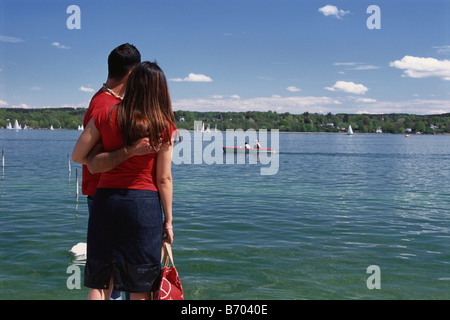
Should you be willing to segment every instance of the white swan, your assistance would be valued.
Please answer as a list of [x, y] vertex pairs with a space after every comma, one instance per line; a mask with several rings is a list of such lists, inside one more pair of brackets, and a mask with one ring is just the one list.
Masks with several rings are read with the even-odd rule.
[[85, 259], [87, 254], [87, 244], [82, 242], [80, 242], [72, 247], [69, 251], [70, 253], [78, 259]]

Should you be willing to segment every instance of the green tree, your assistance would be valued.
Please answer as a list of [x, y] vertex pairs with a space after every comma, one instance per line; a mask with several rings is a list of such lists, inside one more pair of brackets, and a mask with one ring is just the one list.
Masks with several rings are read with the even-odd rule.
[[414, 127], [416, 133], [419, 132], [424, 132], [426, 131], [426, 127], [424, 122], [422, 121], [418, 121], [417, 123], [416, 121], [415, 127], [415, 129]]

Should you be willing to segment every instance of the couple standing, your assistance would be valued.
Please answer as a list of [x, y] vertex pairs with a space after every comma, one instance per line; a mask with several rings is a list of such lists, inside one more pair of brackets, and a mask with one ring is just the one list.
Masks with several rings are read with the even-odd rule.
[[171, 170], [173, 143], [172, 137], [176, 129], [167, 82], [163, 72], [156, 63], [146, 61], [141, 63], [140, 53], [134, 46], [127, 43], [116, 47], [108, 57], [108, 80], [93, 97], [84, 118], [84, 130], [73, 149], [72, 160], [83, 164], [82, 193], [88, 196], [89, 219], [87, 241], [87, 260], [85, 269], [84, 284], [90, 288], [88, 299], [109, 299], [112, 290], [129, 292], [132, 299], [149, 299], [151, 292], [155, 290], [159, 284], [162, 239], [164, 234], [169, 243], [173, 243], [172, 214], [172, 194], [173, 190]]

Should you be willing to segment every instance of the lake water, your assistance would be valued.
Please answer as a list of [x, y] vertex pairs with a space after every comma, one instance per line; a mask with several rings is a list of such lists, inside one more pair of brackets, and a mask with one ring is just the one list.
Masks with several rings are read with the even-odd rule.
[[[432, 135], [415, 135], [408, 139], [404, 135], [370, 134], [366, 135], [279, 133], [279, 167], [276, 175], [260, 175], [261, 163], [247, 164], [173, 164], [174, 194], [173, 208], [175, 239], [173, 246], [175, 263], [180, 274], [186, 299], [450, 299], [450, 136]], [[68, 173], [68, 156], [81, 132], [61, 130], [0, 130], [0, 147], [5, 151], [5, 165], [0, 177], [0, 212], [1, 250], [0, 299], [86, 299], [88, 290], [81, 285], [80, 289], [68, 289], [68, 267], [75, 265], [83, 272], [84, 265], [69, 254], [70, 248], [79, 242], [85, 242], [88, 214], [85, 196], [76, 197], [76, 168], [81, 180], [81, 165], [71, 162], [71, 175]], [[380, 284], [380, 289], [369, 289], [368, 283]], [[368, 266], [378, 266], [378, 271], [368, 273]]]

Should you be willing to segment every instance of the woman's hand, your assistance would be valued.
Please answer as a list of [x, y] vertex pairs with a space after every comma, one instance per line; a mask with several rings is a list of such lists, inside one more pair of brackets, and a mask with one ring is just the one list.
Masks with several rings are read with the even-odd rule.
[[173, 144], [169, 145], [167, 142], [166, 144], [162, 145], [159, 151], [157, 156], [156, 169], [156, 178], [157, 186], [163, 209], [164, 215], [164, 221], [163, 234], [165, 234], [165, 238], [172, 244], [173, 240], [172, 215], [172, 206], [173, 186], [171, 170], [172, 154], [173, 148]]
[[167, 239], [170, 244], [174, 243], [173, 242], [174, 235], [173, 231], [173, 227], [171, 223], [164, 223], [163, 232], [163, 239]]
[[156, 148], [152, 148], [150, 144], [149, 143], [149, 138], [142, 138], [138, 140], [131, 146], [126, 147], [128, 153], [131, 158], [131, 156], [140, 155], [144, 155], [150, 153], [156, 153], [159, 151], [160, 147]]

